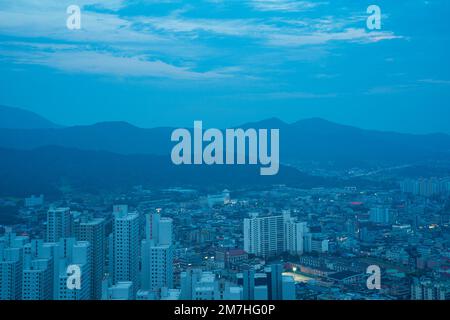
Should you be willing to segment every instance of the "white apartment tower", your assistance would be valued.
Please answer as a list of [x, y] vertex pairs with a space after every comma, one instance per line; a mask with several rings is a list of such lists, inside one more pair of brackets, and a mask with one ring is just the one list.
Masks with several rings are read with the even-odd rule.
[[17, 300], [21, 298], [22, 276], [22, 263], [23, 265], [22, 250], [19, 248], [7, 248], [0, 251], [0, 300]]
[[0, 239], [0, 300], [16, 300], [21, 298], [22, 284], [23, 254], [25, 245], [29, 242], [29, 238], [26, 236], [18, 236], [13, 232], [11, 228], [6, 228], [5, 233]]
[[69, 208], [58, 208], [56, 209], [49, 209], [47, 213], [46, 239], [47, 242], [58, 242], [62, 238], [66, 238], [71, 236], [72, 216]]
[[91, 284], [91, 289], [93, 300], [100, 300], [102, 296], [102, 282], [105, 272], [104, 268], [105, 254], [105, 220], [102, 218], [95, 218], [93, 219], [82, 219], [75, 224], [75, 233], [77, 240], [83, 241], [87, 241], [91, 244], [92, 250], [93, 266]]
[[304, 243], [303, 239], [305, 234], [308, 232], [307, 223], [305, 222], [297, 222], [292, 218], [288, 217], [286, 220], [284, 225], [285, 235], [284, 251], [292, 255], [302, 255], [303, 253]]
[[279, 255], [284, 251], [284, 222], [285, 216], [281, 215], [260, 217], [256, 215], [253, 215], [249, 218], [244, 219], [244, 250], [249, 253], [266, 258], [267, 257]]
[[172, 219], [166, 218], [161, 218], [159, 212], [146, 215], [146, 239], [143, 240], [141, 246], [142, 269], [141, 278], [141, 289], [152, 291], [156, 293], [163, 288], [173, 288], [173, 257], [172, 234]]
[[[55, 300], [88, 300], [92, 298], [91, 289], [92, 265], [92, 248], [90, 243], [86, 241], [78, 241], [74, 238], [65, 238], [60, 240], [57, 251], [58, 251], [58, 255], [56, 262], [57, 273], [55, 279], [54, 288], [56, 296]], [[79, 267], [81, 274], [80, 280], [81, 282], [79, 289], [68, 287], [67, 282], [69, 276], [68, 271], [68, 267], [72, 265]]]
[[112, 257], [112, 280], [114, 285], [120, 282], [133, 282], [133, 292], [137, 292], [138, 288], [139, 258], [139, 215], [136, 213], [129, 213], [127, 205], [118, 205], [113, 208], [114, 221], [113, 222], [112, 249], [111, 251]]
[[22, 300], [51, 300], [53, 297], [53, 293], [52, 289], [53, 283], [53, 259], [33, 259], [27, 263], [24, 267], [23, 273], [22, 288]]

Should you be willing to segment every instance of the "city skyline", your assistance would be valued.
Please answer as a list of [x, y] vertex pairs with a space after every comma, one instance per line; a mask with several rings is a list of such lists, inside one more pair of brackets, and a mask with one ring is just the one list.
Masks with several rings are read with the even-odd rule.
[[[168, 189], [157, 197], [152, 194], [156, 191], [137, 187], [127, 193], [75, 196], [67, 200], [48, 200], [43, 196], [26, 198], [19, 211], [23, 222], [11, 224], [14, 228], [0, 225], [0, 300], [226, 300], [268, 301], [286, 300], [448, 300], [450, 294], [448, 242], [449, 214], [445, 200], [450, 192], [450, 177], [440, 179], [410, 179], [399, 181], [399, 186], [382, 192], [376, 187], [363, 188], [303, 189], [272, 185], [269, 193], [260, 194], [251, 188], [209, 194], [193, 189]], [[63, 207], [69, 203], [78, 210]]]

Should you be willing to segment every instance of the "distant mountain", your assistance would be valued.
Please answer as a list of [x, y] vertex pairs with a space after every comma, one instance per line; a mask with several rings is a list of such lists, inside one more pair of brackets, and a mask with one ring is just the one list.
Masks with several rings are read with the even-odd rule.
[[18, 108], [7, 107], [5, 106], [0, 106], [0, 128], [15, 129], [33, 129], [54, 128], [58, 128], [59, 126], [33, 112]]
[[[443, 134], [418, 135], [360, 129], [355, 127], [341, 125], [317, 118], [303, 120], [290, 124], [285, 123], [278, 119], [274, 118], [266, 120], [242, 125], [241, 128], [280, 128], [280, 143], [281, 161], [285, 163], [294, 163], [298, 161], [311, 161], [334, 162], [349, 166], [357, 164], [385, 162], [404, 163], [427, 160], [450, 160], [450, 136]], [[80, 126], [60, 128], [25, 130], [21, 129], [0, 129], [0, 147], [16, 149], [32, 149], [50, 145], [87, 150], [107, 151], [122, 154], [148, 154], [168, 156], [174, 143], [169, 140], [173, 128], [162, 128], [144, 129], [136, 127], [124, 122], [108, 122], [87, 126]]]
[[385, 161], [401, 163], [428, 160], [450, 160], [450, 136], [443, 134], [416, 135], [360, 129], [355, 127], [336, 124], [322, 119], [314, 118], [299, 121], [290, 125], [283, 130], [282, 142], [284, 158], [294, 160], [335, 161], [350, 162], [354, 161], [361, 162], [381, 162]]
[[170, 136], [173, 129], [167, 128], [143, 129], [136, 127], [124, 122], [106, 122], [85, 126], [76, 126], [57, 129], [44, 129], [32, 130], [10, 129], [0, 129], [0, 147], [19, 149], [32, 149], [49, 145], [88, 150], [100, 150], [123, 154], [132, 154], [141, 153], [146, 154], [167, 155], [170, 149]]
[[22, 150], [0, 149], [0, 196], [10, 195], [21, 196], [35, 194], [58, 195], [60, 186], [67, 186], [95, 193], [101, 190], [124, 190], [133, 186], [138, 185], [157, 187], [189, 185], [207, 189], [240, 186], [260, 186], [276, 184], [286, 184], [310, 188], [331, 185], [336, 185], [334, 180], [311, 176], [302, 173], [293, 168], [282, 166], [278, 175], [274, 176], [259, 176], [259, 166], [211, 166], [203, 165], [179, 166], [173, 165], [169, 157], [149, 155], [124, 155], [101, 151], [90, 151], [50, 146], [32, 150]]

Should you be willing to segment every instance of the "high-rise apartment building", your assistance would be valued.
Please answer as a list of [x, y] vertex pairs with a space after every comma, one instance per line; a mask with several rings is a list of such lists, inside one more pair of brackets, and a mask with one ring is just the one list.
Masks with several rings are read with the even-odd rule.
[[69, 208], [59, 208], [53, 209], [53, 208], [48, 210], [47, 215], [46, 238], [46, 242], [58, 242], [62, 238], [66, 238], [71, 236], [72, 226], [72, 216]]
[[160, 212], [146, 215], [146, 239], [143, 240], [141, 246], [141, 259], [142, 263], [141, 280], [141, 289], [157, 292], [163, 288], [173, 288], [173, 257], [172, 234], [172, 219], [160, 217]]
[[113, 211], [114, 218], [113, 223], [112, 246], [110, 251], [112, 255], [112, 280], [113, 284], [117, 284], [119, 282], [133, 282], [133, 292], [137, 292], [138, 288], [139, 272], [139, 215], [136, 213], [129, 213], [127, 205], [117, 205], [119, 206], [114, 206]]
[[304, 250], [304, 235], [308, 232], [307, 223], [305, 222], [298, 222], [294, 219], [289, 217], [285, 219], [284, 228], [284, 251], [289, 253], [292, 255], [302, 255]]
[[266, 258], [267, 257], [276, 256], [280, 254], [284, 251], [284, 224], [285, 218], [283, 215], [267, 216], [260, 217], [260, 216], [253, 215], [249, 218], [244, 219], [244, 250], [249, 253]]
[[87, 241], [91, 244], [92, 250], [92, 264], [93, 266], [91, 284], [91, 288], [93, 299], [100, 300], [102, 296], [102, 282], [105, 272], [104, 268], [105, 254], [105, 219], [101, 218], [86, 219], [82, 218], [74, 222], [74, 232], [77, 240], [83, 241]]

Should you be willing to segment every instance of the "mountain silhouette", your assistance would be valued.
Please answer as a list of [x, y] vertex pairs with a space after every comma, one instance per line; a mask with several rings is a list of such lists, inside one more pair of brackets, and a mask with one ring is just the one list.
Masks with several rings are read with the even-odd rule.
[[[92, 125], [61, 127], [49, 124], [42, 128], [0, 128], [0, 195], [24, 195], [36, 193], [57, 194], [60, 186], [66, 184], [93, 192], [104, 189], [123, 189], [139, 184], [158, 187], [181, 185], [194, 185], [206, 188], [227, 186], [284, 184], [303, 187], [336, 186], [348, 183], [336, 179], [317, 177], [302, 173], [290, 165], [303, 161], [335, 162], [344, 166], [389, 163], [409, 164], [417, 161], [450, 159], [450, 136], [443, 134], [418, 135], [360, 129], [355, 127], [342, 125], [318, 118], [300, 120], [290, 124], [275, 118], [244, 124], [235, 128], [280, 129], [280, 158], [282, 165], [277, 176], [259, 176], [259, 166], [174, 166], [169, 158], [174, 143], [169, 139], [174, 128], [166, 127], [145, 129], [134, 126], [126, 122], [103, 122]], [[351, 185], [367, 182], [352, 180]], [[26, 113], [25, 119], [30, 119]]]
[[35, 113], [30, 111], [18, 108], [14, 108], [0, 105], [0, 128], [17, 129], [33, 129], [52, 128], [56, 128], [61, 127]]
[[[419, 135], [361, 129], [354, 127], [342, 125], [318, 118], [307, 119], [288, 124], [276, 118], [245, 124], [237, 127], [246, 129], [251, 128], [280, 128], [280, 158], [283, 163], [294, 163], [298, 161], [331, 161], [351, 164], [357, 163], [371, 163], [381, 161], [400, 163], [427, 160], [449, 159], [450, 153], [450, 136], [443, 134], [437, 134]], [[22, 149], [29, 150], [50, 145], [85, 150], [106, 151], [121, 154], [148, 154], [168, 156], [174, 144], [170, 139], [172, 131], [176, 128], [165, 127], [145, 129], [134, 126], [125, 122], [105, 122], [92, 125], [57, 128], [25, 129], [0, 129], [0, 147], [14, 149]]]
[[221, 190], [225, 187], [260, 186], [279, 184], [293, 185], [308, 188], [336, 184], [332, 179], [310, 176], [290, 167], [281, 166], [279, 174], [274, 176], [260, 176], [259, 166], [209, 166], [205, 165], [179, 166], [172, 164], [170, 157], [158, 156], [146, 154], [123, 155], [104, 151], [93, 151], [53, 146], [48, 146], [32, 150], [17, 150], [0, 148], [0, 196], [23, 196], [34, 194], [58, 195], [60, 186], [68, 185], [79, 190], [95, 193], [102, 190], [128, 190], [132, 187], [138, 185], [153, 187], [194, 186], [201, 189], [217, 188]]

